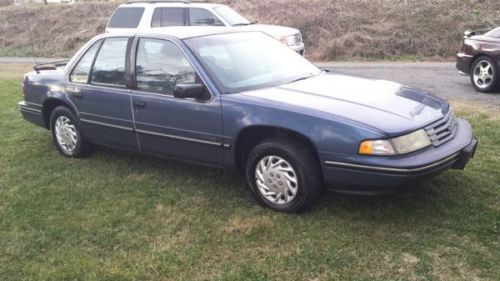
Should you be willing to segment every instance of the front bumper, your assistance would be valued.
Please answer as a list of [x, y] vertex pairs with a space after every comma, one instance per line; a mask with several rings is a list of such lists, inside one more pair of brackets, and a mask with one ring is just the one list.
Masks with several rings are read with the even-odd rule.
[[439, 147], [433, 147], [407, 155], [391, 157], [341, 156], [332, 159], [333, 154], [321, 155], [323, 162], [323, 173], [325, 184], [329, 189], [348, 193], [378, 193], [411, 186], [440, 174], [449, 169], [463, 169], [474, 155], [478, 144], [477, 140], [473, 137], [470, 125], [464, 120], [457, 119], [459, 126], [455, 138]]
[[458, 53], [456, 56], [456, 66], [459, 71], [464, 74], [469, 75], [471, 67], [473, 57], [474, 56], [463, 53]]
[[304, 55], [305, 53], [305, 46], [303, 42], [298, 45], [287, 46], [290, 48], [301, 55]]

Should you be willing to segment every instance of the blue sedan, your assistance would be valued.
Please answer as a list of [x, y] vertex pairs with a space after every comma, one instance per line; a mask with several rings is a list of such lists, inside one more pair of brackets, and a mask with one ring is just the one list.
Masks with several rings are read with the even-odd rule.
[[56, 148], [66, 157], [86, 157], [95, 145], [103, 145], [146, 154], [171, 158], [239, 171], [244, 175], [253, 194], [259, 203], [274, 210], [289, 212], [302, 212], [314, 203], [325, 188], [348, 193], [377, 193], [411, 185], [452, 168], [463, 169], [475, 152], [477, 142], [467, 121], [455, 117], [447, 102], [427, 92], [388, 81], [366, 79], [324, 72], [271, 37], [259, 32], [243, 32], [206, 28], [158, 28], [152, 33], [103, 34], [92, 39], [68, 62], [34, 66], [36, 70], [25, 75], [23, 86], [24, 100], [19, 103], [19, 109], [26, 120], [51, 130]]

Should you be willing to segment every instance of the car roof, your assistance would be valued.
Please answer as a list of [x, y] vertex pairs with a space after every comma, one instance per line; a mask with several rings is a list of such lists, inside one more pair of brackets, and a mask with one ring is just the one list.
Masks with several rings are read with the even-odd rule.
[[131, 30], [133, 31], [126, 30], [119, 32], [105, 33], [104, 37], [123, 36], [168, 36], [180, 39], [185, 39], [189, 38], [198, 37], [221, 34], [236, 33], [257, 32], [251, 30], [245, 31], [227, 27], [201, 26], [178, 26], [174, 27], [160, 27], [143, 30]]

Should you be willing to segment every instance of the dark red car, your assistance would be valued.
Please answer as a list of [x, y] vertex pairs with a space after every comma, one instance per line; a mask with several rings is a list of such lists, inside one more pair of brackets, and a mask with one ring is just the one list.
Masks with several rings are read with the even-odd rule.
[[484, 30], [476, 31], [469, 31], [465, 32], [464, 40], [462, 44], [460, 52], [457, 55], [457, 68], [464, 74], [470, 75], [472, 84], [478, 92], [491, 92], [498, 89], [500, 77], [500, 27], [484, 32]]

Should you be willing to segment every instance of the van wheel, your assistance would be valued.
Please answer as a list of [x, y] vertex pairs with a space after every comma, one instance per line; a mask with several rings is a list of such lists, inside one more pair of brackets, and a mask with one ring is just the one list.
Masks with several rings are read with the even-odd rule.
[[323, 189], [323, 185], [321, 173], [318, 161], [311, 151], [306, 147], [297, 142], [282, 138], [265, 140], [255, 147], [249, 154], [246, 169], [246, 178], [249, 187], [257, 201], [262, 205], [271, 209], [284, 212], [301, 212], [306, 210], [316, 202]]
[[78, 119], [74, 116], [73, 112], [66, 107], [60, 106], [53, 110], [50, 120], [50, 126], [54, 142], [57, 148], [64, 156], [74, 158], [81, 158], [89, 155], [92, 151], [92, 144], [82, 135]]

